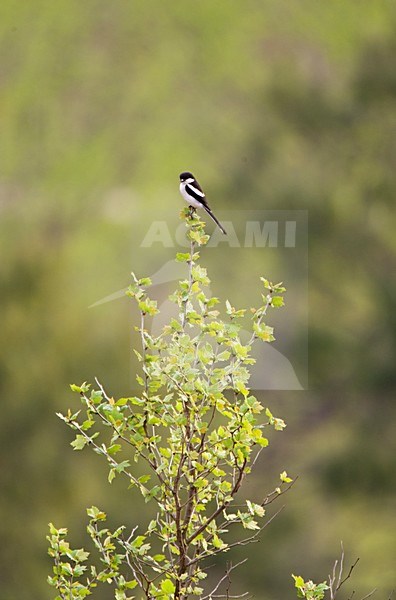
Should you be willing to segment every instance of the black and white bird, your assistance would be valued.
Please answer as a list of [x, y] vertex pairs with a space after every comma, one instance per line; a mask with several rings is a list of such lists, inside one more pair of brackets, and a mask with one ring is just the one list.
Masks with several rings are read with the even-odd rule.
[[205, 194], [197, 181], [191, 172], [184, 172], [180, 174], [180, 191], [182, 196], [189, 205], [191, 207], [195, 209], [199, 208], [203, 208], [209, 215], [221, 230], [223, 234], [227, 234], [225, 230], [213, 213], [208, 204]]

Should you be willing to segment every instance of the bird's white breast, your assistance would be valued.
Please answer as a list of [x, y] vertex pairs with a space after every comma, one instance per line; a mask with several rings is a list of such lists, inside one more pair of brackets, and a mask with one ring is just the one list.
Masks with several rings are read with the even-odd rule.
[[195, 207], [193, 208], [198, 208], [202, 207], [202, 203], [199, 202], [194, 198], [187, 193], [185, 188], [186, 186], [186, 182], [181, 182], [179, 187], [180, 191], [181, 194], [184, 199], [189, 205]]

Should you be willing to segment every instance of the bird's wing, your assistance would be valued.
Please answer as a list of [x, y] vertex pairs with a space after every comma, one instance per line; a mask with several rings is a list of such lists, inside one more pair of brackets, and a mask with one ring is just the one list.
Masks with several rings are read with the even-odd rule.
[[185, 187], [186, 191], [196, 200], [208, 208], [208, 204], [204, 193], [198, 182], [195, 181], [192, 185], [192, 183], [187, 183]]

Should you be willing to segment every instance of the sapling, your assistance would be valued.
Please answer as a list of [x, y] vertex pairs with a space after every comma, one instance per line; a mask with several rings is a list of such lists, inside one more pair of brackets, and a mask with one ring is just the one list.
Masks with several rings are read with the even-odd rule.
[[[80, 397], [83, 410], [71, 410], [58, 416], [77, 434], [71, 444], [75, 450], [92, 449], [107, 461], [109, 467], [108, 482], [121, 475], [130, 488], [134, 503], [139, 495], [153, 506], [153, 517], [141, 531], [131, 522], [110, 530], [106, 525], [106, 513], [94, 506], [87, 510], [89, 521], [87, 530], [95, 552], [71, 548], [67, 539], [67, 530], [50, 525], [49, 552], [54, 562], [53, 573], [48, 580], [60, 600], [77, 600], [92, 594], [99, 584], [111, 586], [116, 600], [125, 600], [132, 597], [182, 600], [195, 597], [203, 599], [229, 597], [228, 584], [230, 573], [237, 565], [228, 562], [225, 575], [214, 584], [207, 585], [207, 558], [231, 552], [232, 548], [254, 541], [268, 522], [267, 506], [291, 486], [292, 480], [284, 470], [275, 489], [259, 498], [241, 500], [241, 488], [262, 450], [268, 446], [266, 428], [282, 431], [286, 424], [259, 402], [249, 388], [252, 345], [258, 342], [270, 343], [274, 340], [273, 329], [266, 322], [268, 310], [283, 306], [284, 287], [261, 278], [262, 304], [253, 310], [237, 309], [226, 300], [222, 313], [220, 300], [208, 292], [209, 279], [205, 268], [201, 266], [199, 250], [209, 239], [197, 214], [186, 209], [182, 213], [190, 246], [189, 251], [177, 253], [176, 260], [186, 266], [186, 275], [170, 298], [176, 308], [175, 314], [157, 335], [151, 334], [150, 321], [158, 313], [157, 302], [149, 297], [150, 279], [134, 276], [126, 294], [137, 304], [140, 315], [139, 332], [140, 346], [136, 352], [141, 368], [136, 377], [139, 391], [136, 395], [114, 399], [97, 380], [93, 388], [87, 383], [70, 386]], [[251, 338], [242, 343], [241, 332], [248, 320]], [[229, 532], [239, 527], [239, 533], [230, 537]], [[140, 463], [139, 470], [140, 475], [136, 473], [135, 463]]]

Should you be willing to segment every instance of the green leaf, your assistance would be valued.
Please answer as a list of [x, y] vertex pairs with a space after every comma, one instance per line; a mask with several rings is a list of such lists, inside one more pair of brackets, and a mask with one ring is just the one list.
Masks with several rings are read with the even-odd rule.
[[213, 537], [212, 542], [213, 546], [217, 549], [225, 549], [227, 546], [227, 544], [222, 541], [217, 535], [218, 534], [214, 534]]
[[82, 435], [78, 434], [76, 437], [76, 439], [70, 444], [73, 448], [75, 450], [82, 450], [88, 443], [88, 439]]
[[256, 428], [252, 430], [252, 435], [255, 443], [259, 444], [263, 448], [268, 446], [269, 442], [268, 439], [263, 436], [261, 430]]
[[76, 562], [83, 562], [87, 560], [90, 554], [90, 553], [85, 551], [82, 549], [76, 549], [78, 550], [73, 550], [70, 554], [70, 558], [71, 558]]
[[304, 583], [304, 579], [300, 576], [298, 576], [292, 575], [295, 581], [295, 587], [297, 587], [299, 588], [303, 586], [305, 582]]
[[166, 558], [165, 555], [161, 554], [157, 554], [153, 556], [153, 559], [157, 562], [163, 562], [165, 559]]
[[190, 253], [182, 253], [178, 252], [176, 255], [176, 261], [179, 262], [186, 262], [190, 260]]
[[95, 520], [104, 521], [106, 518], [106, 513], [105, 513], [96, 507], [94, 506], [93, 506], [88, 509], [87, 510], [87, 515], [93, 519]]
[[254, 321], [253, 326], [253, 330], [258, 338], [262, 340], [267, 342], [271, 342], [275, 340], [275, 338], [273, 334], [274, 329], [262, 323], [260, 324]]
[[171, 580], [167, 579], [166, 579], [161, 582], [161, 590], [166, 594], [173, 594], [175, 591], [175, 586], [174, 584]]
[[78, 393], [83, 394], [87, 393], [90, 387], [90, 384], [88, 384], [85, 382], [80, 385], [82, 386], [78, 386], [74, 384], [70, 384], [70, 387], [73, 392], [77, 392]]
[[142, 493], [145, 499], [146, 503], [150, 501], [153, 497], [158, 497], [160, 494], [162, 490], [161, 486], [157, 485], [150, 490], [142, 490]]
[[197, 586], [195, 586], [192, 591], [192, 594], [198, 596], [202, 595], [203, 591], [204, 593], [204, 588]]
[[238, 516], [244, 528], [250, 530], [256, 530], [260, 529], [257, 523], [254, 519], [252, 515], [249, 513], [243, 513], [240, 511], [238, 511]]
[[159, 311], [157, 307], [157, 301], [153, 300], [148, 299], [150, 298], [145, 298], [145, 300], [142, 300], [138, 302], [138, 306], [140, 310], [143, 314], [147, 314], [151, 316], [153, 316], [159, 313]]
[[140, 286], [144, 287], [148, 287], [152, 285], [152, 282], [150, 278], [148, 277], [143, 278], [139, 279], [138, 284]]
[[265, 288], [269, 290], [272, 290], [272, 284], [265, 278], [264, 277], [260, 277], [260, 279], [263, 283]]
[[240, 359], [242, 360], [246, 358], [247, 357], [250, 350], [250, 346], [244, 346], [240, 343], [235, 341], [232, 345], [234, 351], [236, 356]]
[[127, 589], [134, 589], [138, 584], [139, 583], [135, 580], [129, 580], [131, 581], [126, 581], [125, 584], [124, 584]]
[[122, 448], [120, 444], [114, 444], [110, 446], [109, 446], [107, 450], [107, 452], [111, 455], [113, 455], [119, 452], [121, 449]]
[[136, 537], [131, 544], [134, 548], [140, 548], [143, 544], [146, 539], [146, 536], [144, 535], [140, 535]]
[[128, 460], [124, 460], [126, 461], [123, 461], [116, 466], [115, 469], [118, 473], [124, 472], [126, 468], [130, 466], [130, 462]]
[[85, 431], [89, 430], [95, 423], [95, 421], [91, 419], [88, 419], [84, 421], [81, 426], [81, 429]]
[[156, 530], [157, 526], [157, 521], [155, 520], [151, 520], [148, 526], [148, 530], [147, 528], [148, 533], [150, 533]]
[[283, 286], [283, 282], [280, 282], [276, 284], [273, 284], [273, 291], [276, 293], [282, 293], [286, 292], [286, 288]]
[[282, 419], [274, 417], [269, 409], [267, 408], [265, 412], [266, 415], [269, 419], [269, 424], [273, 426], [274, 426], [275, 430], [279, 430], [279, 431], [283, 430], [286, 426], [286, 424]]
[[249, 511], [252, 515], [256, 515], [262, 518], [265, 514], [265, 509], [260, 505], [247, 500], [246, 503]]
[[280, 475], [280, 480], [285, 483], [289, 483], [293, 481], [293, 479], [288, 476], [286, 471], [283, 471]]
[[144, 484], [151, 480], [151, 475], [149, 474], [145, 474], [147, 475], [140, 476], [138, 479], [139, 483]]
[[281, 296], [273, 296], [271, 300], [271, 305], [274, 307], [278, 308], [284, 306], [284, 298]]
[[90, 399], [93, 404], [98, 405], [103, 401], [103, 393], [99, 390], [92, 390], [90, 395]]
[[59, 534], [59, 530], [50, 522], [48, 525], [50, 534], [54, 536]]

